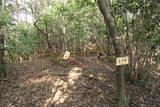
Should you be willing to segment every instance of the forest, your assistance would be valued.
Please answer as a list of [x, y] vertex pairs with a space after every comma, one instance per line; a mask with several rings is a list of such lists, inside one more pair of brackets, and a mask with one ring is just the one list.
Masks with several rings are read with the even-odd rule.
[[160, 0], [0, 0], [0, 107], [160, 107]]

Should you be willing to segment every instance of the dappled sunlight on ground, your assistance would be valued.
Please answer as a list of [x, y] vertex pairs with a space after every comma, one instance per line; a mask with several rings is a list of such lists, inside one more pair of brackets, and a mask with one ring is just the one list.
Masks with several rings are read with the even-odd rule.
[[160, 72], [160, 64], [159, 65], [158, 63], [157, 68]]
[[45, 77], [34, 79], [32, 77], [29, 81], [29, 83], [34, 84], [39, 84], [43, 82], [47, 82], [52, 80], [52, 77], [47, 76], [46, 78], [46, 76]]
[[81, 70], [83, 70], [77, 67], [73, 67], [69, 72], [68, 76], [68, 80], [65, 81], [60, 79], [59, 77], [56, 81], [55, 80], [54, 87], [52, 89], [52, 93], [53, 93], [52, 97], [47, 99], [46, 101], [45, 99], [44, 106], [44, 107], [48, 107], [50, 103], [51, 104], [55, 104], [55, 105], [64, 103], [65, 102], [65, 98], [66, 100], [69, 96], [68, 93], [65, 92], [68, 87], [69, 86], [74, 85], [75, 80], [79, 78], [78, 77], [82, 74], [77, 71]]
[[47, 107], [51, 104], [57, 104], [64, 103], [65, 99], [69, 96], [66, 94], [64, 94], [64, 92], [66, 89], [68, 85], [67, 82], [64, 81], [59, 78], [58, 78], [53, 85], [53, 88], [51, 88], [51, 92], [52, 92], [49, 98], [47, 98], [44, 102], [43, 106], [46, 107]]
[[45, 73], [49, 71], [49, 69], [45, 69], [47, 70], [42, 70], [41, 73]]
[[[104, 64], [96, 63], [88, 64], [87, 67], [82, 68], [75, 65], [69, 66], [53, 65], [49, 60], [45, 60], [41, 59], [38, 63], [34, 64], [31, 62], [25, 65], [15, 66], [19, 68], [11, 72], [13, 73], [10, 77], [9, 83], [3, 84], [3, 87], [0, 87], [2, 92], [2, 107], [76, 107], [94, 107], [92, 106], [99, 107], [116, 107], [115, 104], [116, 101], [115, 96], [115, 74], [114, 69], [115, 69], [112, 65], [108, 64]], [[152, 94], [158, 98], [158, 94], [154, 90]], [[135, 88], [129, 87], [133, 92], [137, 89]], [[158, 84], [154, 87], [157, 91]], [[146, 100], [140, 102], [145, 104]], [[141, 97], [146, 97], [148, 96], [143, 96], [143, 92]], [[138, 91], [140, 92], [136, 94], [138, 94], [142, 91]]]
[[[109, 88], [102, 84], [106, 84], [105, 81], [106, 75], [104, 66], [91, 65], [87, 68], [83, 69], [75, 66], [71, 67], [53, 66], [50, 62], [44, 61], [39, 61], [39, 63], [20, 66], [18, 73], [20, 69], [24, 69], [24, 73], [22, 73], [18, 74], [20, 78], [19, 78], [12, 88], [11, 86], [10, 89], [11, 91], [8, 90], [7, 94], [3, 97], [10, 96], [14, 96], [9, 98], [5, 101], [4, 99], [4, 105], [17, 106], [21, 105], [26, 107], [30, 106], [39, 107], [47, 107], [58, 106], [56, 107], [63, 106], [67, 106], [65, 107], [77, 105], [78, 106], [87, 106], [91, 104], [91, 102], [96, 105], [108, 105], [109, 102], [106, 99], [105, 103], [101, 104], [106, 97], [105, 98], [104, 95], [109, 93], [107, 89]], [[94, 67], [91, 70], [90, 67]]]
[[76, 78], [77, 80], [82, 73], [81, 72], [77, 72], [83, 69], [76, 67], [75, 67], [73, 68], [69, 71], [68, 80], [69, 85], [74, 85]]

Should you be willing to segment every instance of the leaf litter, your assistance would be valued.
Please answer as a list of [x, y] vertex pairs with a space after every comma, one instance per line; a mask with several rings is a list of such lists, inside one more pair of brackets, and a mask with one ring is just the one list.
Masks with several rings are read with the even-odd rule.
[[[5, 81], [0, 81], [0, 85], [1, 97], [0, 96], [1, 103], [0, 107], [116, 107], [116, 89], [115, 74], [114, 65], [109, 63], [101, 64], [103, 63], [97, 63], [90, 61], [87, 62], [87, 67], [82, 68], [74, 64], [69, 64], [66, 66], [62, 66], [62, 64], [52, 64], [50, 58], [45, 58], [41, 59], [37, 59], [37, 61], [32, 61], [17, 65], [13, 65], [8, 71], [9, 75]], [[129, 103], [130, 107], [140, 107], [141, 105], [145, 105], [145, 107], [160, 107], [160, 82], [159, 77], [157, 80], [152, 82], [151, 84], [144, 88], [136, 85], [132, 85], [126, 82], [127, 95], [129, 99]]]

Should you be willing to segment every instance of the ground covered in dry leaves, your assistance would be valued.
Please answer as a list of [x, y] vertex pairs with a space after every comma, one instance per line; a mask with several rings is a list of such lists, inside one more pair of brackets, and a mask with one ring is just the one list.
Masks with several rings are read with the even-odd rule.
[[[22, 64], [14, 65], [10, 68], [9, 73], [8, 79], [0, 81], [0, 90], [1, 94], [0, 101], [0, 107], [116, 107], [116, 95], [115, 72], [113, 64], [107, 63], [103, 64], [99, 63], [94, 63], [92, 60], [87, 62], [87, 67], [82, 68], [77, 65], [69, 64], [64, 67], [64, 63], [58, 64], [54, 64], [51, 62], [51, 58], [44, 58], [33, 61], [27, 62]], [[126, 82], [127, 95], [129, 98], [129, 103], [130, 107], [160, 107], [160, 80], [158, 76], [154, 81], [153, 81], [146, 87], [142, 87], [138, 85], [132, 85]]]

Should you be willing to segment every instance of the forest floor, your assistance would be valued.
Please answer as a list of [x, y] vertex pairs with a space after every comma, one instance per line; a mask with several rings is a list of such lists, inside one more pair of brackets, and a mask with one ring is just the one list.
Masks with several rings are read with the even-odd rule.
[[[107, 62], [102, 64], [103, 63], [97, 63], [93, 58], [87, 58], [87, 61], [83, 62], [87, 64], [87, 66], [83, 68], [77, 65], [71, 63], [65, 66], [64, 67], [64, 63], [58, 64], [53, 64], [52, 58], [43, 58], [32, 61], [23, 63], [24, 64], [12, 65], [9, 71], [8, 79], [0, 81], [0, 88], [1, 94], [0, 101], [0, 107], [116, 107], [116, 84], [115, 69], [113, 64]], [[137, 84], [131, 84], [127, 82], [126, 83], [127, 96], [129, 97], [129, 103], [130, 107], [160, 107], [160, 75], [155, 75], [155, 79], [150, 82], [147, 86], [143, 87]]]

